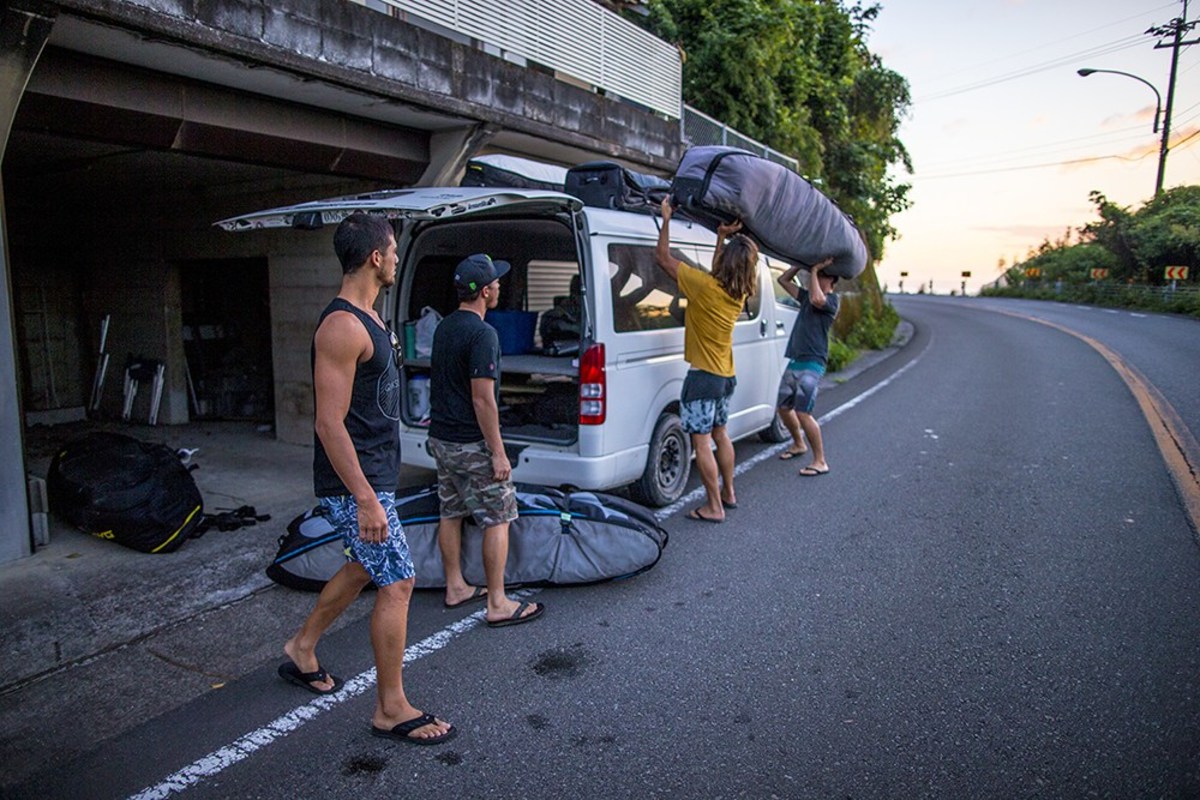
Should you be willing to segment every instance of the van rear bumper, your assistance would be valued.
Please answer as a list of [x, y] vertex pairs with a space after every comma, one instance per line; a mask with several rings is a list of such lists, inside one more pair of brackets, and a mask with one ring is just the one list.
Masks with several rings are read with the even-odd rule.
[[[626, 485], [638, 479], [643, 473], [649, 448], [645, 445], [598, 457], [587, 457], [570, 450], [550, 448], [543, 445], [531, 444], [521, 450], [518, 462], [513, 464], [513, 481], [556, 487], [567, 484], [583, 489], [602, 491]], [[436, 463], [426, 447], [427, 435], [424, 431], [418, 432], [401, 432], [402, 464], [436, 470]]]

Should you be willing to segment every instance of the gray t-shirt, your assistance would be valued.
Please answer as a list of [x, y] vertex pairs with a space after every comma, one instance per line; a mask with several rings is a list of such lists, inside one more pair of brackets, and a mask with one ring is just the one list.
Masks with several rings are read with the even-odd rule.
[[829, 348], [829, 334], [838, 310], [840, 301], [838, 294], [831, 292], [826, 295], [826, 305], [819, 309], [813, 306], [809, 301], [809, 293], [801, 288], [799, 314], [792, 330], [785, 353], [787, 358], [797, 361], [815, 361], [823, 365], [827, 363]]

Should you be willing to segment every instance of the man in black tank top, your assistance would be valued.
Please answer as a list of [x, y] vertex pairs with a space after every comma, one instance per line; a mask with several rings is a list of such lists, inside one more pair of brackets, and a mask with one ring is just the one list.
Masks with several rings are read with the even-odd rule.
[[394, 284], [397, 266], [396, 243], [390, 223], [384, 217], [355, 214], [344, 219], [334, 235], [334, 247], [343, 268], [342, 288], [320, 317], [312, 348], [315, 419], [314, 490], [328, 519], [341, 534], [349, 560], [326, 585], [306, 622], [283, 648], [290, 660], [279, 666], [280, 677], [318, 695], [337, 692], [344, 683], [321, 668], [314, 650], [322, 634], [372, 580], [378, 586], [371, 628], [377, 675], [377, 702], [372, 721], [373, 735], [423, 745], [439, 744], [456, 736], [455, 727], [412, 706], [404, 693], [402, 675], [408, 611], [416, 572], [394, 507], [399, 465], [399, 377], [396, 340], [373, 309], [380, 290]]

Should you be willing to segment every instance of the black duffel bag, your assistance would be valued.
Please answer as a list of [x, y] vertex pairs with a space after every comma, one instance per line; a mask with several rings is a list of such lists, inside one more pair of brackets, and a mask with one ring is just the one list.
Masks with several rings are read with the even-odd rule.
[[191, 474], [174, 451], [165, 445], [148, 443], [121, 434], [98, 432], [88, 434], [64, 446], [52, 460], [47, 478], [47, 487], [51, 510], [84, 532], [148, 553], [163, 553], [175, 551], [190, 537], [203, 518], [202, 498]]

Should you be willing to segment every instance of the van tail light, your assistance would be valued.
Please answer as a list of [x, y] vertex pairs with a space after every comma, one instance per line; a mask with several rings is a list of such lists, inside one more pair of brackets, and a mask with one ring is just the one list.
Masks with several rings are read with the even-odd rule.
[[593, 344], [584, 351], [580, 361], [580, 391], [579, 424], [584, 425], [596, 425], [605, 423], [606, 413], [606, 394], [605, 349], [604, 344]]

